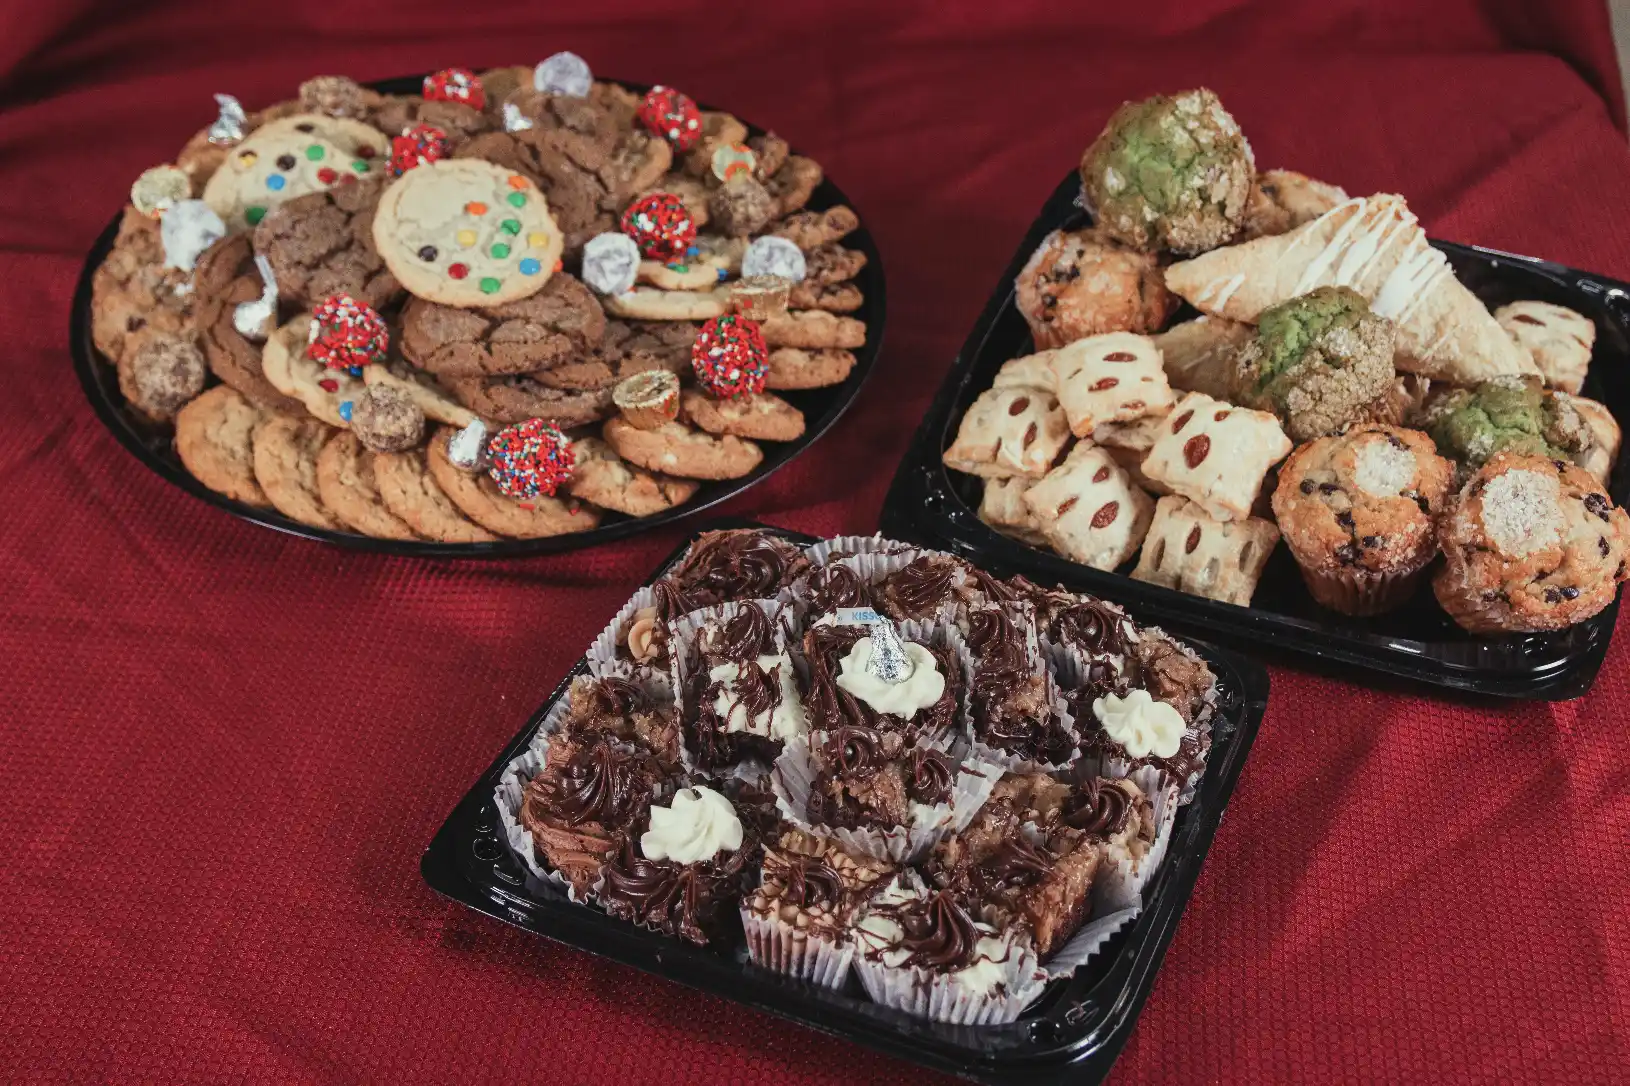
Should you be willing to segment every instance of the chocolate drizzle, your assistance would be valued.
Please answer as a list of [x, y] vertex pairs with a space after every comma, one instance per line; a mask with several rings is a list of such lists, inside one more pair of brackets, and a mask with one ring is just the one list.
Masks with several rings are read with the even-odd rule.
[[721, 891], [740, 874], [747, 848], [735, 850], [727, 860], [687, 865], [649, 859], [636, 853], [632, 840], [628, 840], [617, 857], [605, 866], [598, 900], [611, 915], [632, 922], [641, 923], [699, 944], [706, 944]]
[[808, 599], [813, 613], [818, 615], [833, 613], [840, 608], [871, 606], [866, 586], [852, 569], [839, 565], [829, 565], [813, 571], [808, 580]]
[[808, 564], [796, 547], [758, 532], [745, 530], [711, 533], [698, 540], [675, 577], [680, 586], [707, 598], [704, 605], [730, 599], [753, 599], [773, 596]]
[[932, 555], [926, 555], [916, 559], [886, 579], [898, 611], [905, 618], [927, 618], [951, 597], [956, 564], [948, 559]]
[[680, 616], [699, 606], [673, 579], [665, 577], [654, 583], [652, 587], [654, 602], [659, 618], [664, 626]]
[[1051, 868], [1052, 862], [1033, 845], [1021, 835], [1013, 835], [1004, 839], [994, 854], [981, 865], [983, 873], [994, 887], [1023, 886], [1033, 884]]
[[821, 752], [827, 763], [843, 775], [854, 777], [870, 775], [882, 767], [885, 762], [881, 737], [873, 729], [845, 726], [834, 730], [822, 744]]
[[769, 619], [761, 608], [752, 604], [745, 604], [722, 626], [712, 630], [704, 643], [709, 654], [739, 661], [773, 653], [775, 649], [773, 630]]
[[836, 681], [841, 669], [841, 660], [866, 633], [864, 627], [852, 626], [812, 627], [805, 638], [805, 656], [809, 664], [809, 688], [806, 704], [813, 727], [829, 730], [841, 728], [871, 726], [877, 719], [877, 714], [852, 694], [842, 689]]
[[838, 872], [820, 858], [797, 856], [790, 858], [782, 858], [782, 869], [779, 874], [784, 883], [783, 899], [801, 908], [806, 908], [823, 903], [835, 906], [842, 902], [843, 884]]
[[951, 761], [943, 752], [933, 748], [919, 748], [912, 751], [907, 785], [910, 798], [919, 803], [932, 806], [949, 801], [956, 772]]
[[1130, 809], [1130, 801], [1126, 791], [1111, 782], [1098, 777], [1080, 783], [1062, 805], [1061, 816], [1065, 824], [1091, 835], [1106, 838], [1114, 836], [1125, 829]]
[[591, 711], [609, 716], [626, 717], [638, 712], [651, 710], [651, 703], [645, 691], [633, 682], [618, 676], [606, 676], [597, 681]]
[[908, 952], [902, 964], [936, 969], [957, 970], [971, 965], [977, 952], [980, 934], [972, 918], [948, 891], [939, 891], [926, 901], [903, 908], [895, 914], [904, 932], [900, 947]]
[[1115, 608], [1103, 601], [1084, 596], [1058, 608], [1053, 614], [1047, 630], [1053, 642], [1073, 645], [1088, 653], [1125, 655], [1131, 646], [1127, 618]]

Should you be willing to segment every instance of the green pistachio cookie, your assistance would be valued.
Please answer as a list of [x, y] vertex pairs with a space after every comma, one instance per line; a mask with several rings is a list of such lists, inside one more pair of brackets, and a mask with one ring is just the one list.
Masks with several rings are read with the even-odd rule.
[[1395, 328], [1390, 321], [1373, 313], [1363, 296], [1346, 287], [1323, 287], [1262, 311], [1256, 334], [1235, 359], [1234, 399], [1245, 406], [1273, 412], [1283, 421], [1287, 435], [1297, 442], [1310, 441], [1366, 416], [1367, 409], [1385, 394], [1396, 376], [1393, 363]]
[[1158, 96], [1121, 106], [1085, 153], [1080, 166], [1084, 194], [1100, 225], [1115, 238], [1142, 249], [1196, 254], [1227, 243], [1239, 230], [1255, 173], [1252, 152], [1237, 123], [1211, 91], [1203, 88], [1168, 97]]

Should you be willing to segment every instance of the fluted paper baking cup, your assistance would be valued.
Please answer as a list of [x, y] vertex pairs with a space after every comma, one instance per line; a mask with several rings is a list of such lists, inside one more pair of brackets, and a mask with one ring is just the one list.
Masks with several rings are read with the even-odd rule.
[[[669, 680], [679, 712], [682, 737], [680, 745], [681, 762], [687, 774], [707, 776], [729, 775], [729, 769], [723, 766], [711, 771], [696, 766], [683, 733], [695, 719], [698, 707], [689, 702], [692, 695], [688, 685], [692, 672], [699, 662], [700, 652], [697, 641], [704, 626], [725, 623], [737, 615], [742, 607], [752, 606], [760, 608], [770, 620], [776, 649], [789, 654], [795, 669], [802, 669], [802, 655], [790, 652], [790, 642], [796, 638], [795, 613], [787, 601], [778, 598], [746, 601], [733, 601], [691, 611], [676, 618], [670, 625]], [[769, 768], [749, 759], [762, 772]]]
[[1029, 947], [1017, 946], [1004, 967], [1003, 981], [987, 991], [974, 991], [960, 984], [956, 976], [919, 967], [892, 967], [860, 954], [853, 966], [869, 996], [876, 1002], [919, 1017], [963, 1025], [986, 1025], [1013, 1022], [1044, 990], [1049, 978], [1038, 968], [1034, 952]]
[[740, 910], [749, 956], [760, 967], [833, 989], [841, 987], [848, 976], [855, 951], [852, 943], [840, 943], [797, 927], [780, 919], [760, 916], [744, 905]]
[[1141, 914], [1141, 903], [1094, 917], [1085, 924], [1040, 968], [1049, 980], [1060, 979], [1071, 975], [1100, 951], [1114, 935], [1135, 920]]
[[886, 553], [890, 551], [910, 551], [914, 556], [922, 550], [914, 545], [888, 539], [876, 534], [868, 536], [840, 536], [818, 541], [806, 547], [804, 553], [816, 567], [828, 564], [834, 552], [845, 555], [867, 553]]
[[942, 839], [967, 827], [1001, 777], [1001, 766], [972, 759], [961, 762], [950, 800], [930, 807], [912, 803], [912, 825], [885, 829], [867, 828], [836, 828], [808, 820], [807, 802], [817, 771], [809, 737], [787, 741], [770, 778], [782, 816], [807, 832], [834, 839], [852, 851], [897, 863], [915, 861], [928, 853]]
[[1155, 826], [1155, 835], [1142, 857], [1134, 857], [1127, 850], [1111, 845], [1105, 849], [1103, 860], [1092, 887], [1093, 913], [1098, 915], [1142, 905], [1142, 891], [1159, 870], [1168, 848], [1178, 808], [1177, 789], [1157, 767], [1144, 765], [1126, 776], [1145, 793], [1150, 805], [1150, 815]]
[[530, 832], [520, 823], [519, 814], [527, 784], [546, 768], [549, 740], [560, 730], [570, 710], [570, 690], [553, 705], [535, 733], [526, 750], [509, 763], [495, 788], [494, 799], [506, 841], [532, 874], [541, 880], [564, 889], [573, 902], [583, 903], [566, 878], [540, 860]]

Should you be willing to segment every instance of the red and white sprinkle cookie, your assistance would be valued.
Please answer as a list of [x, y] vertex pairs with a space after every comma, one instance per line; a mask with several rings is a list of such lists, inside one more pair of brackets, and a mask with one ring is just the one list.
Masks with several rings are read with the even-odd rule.
[[620, 224], [622, 231], [634, 240], [643, 254], [651, 259], [664, 262], [675, 260], [685, 256], [696, 238], [695, 222], [682, 200], [675, 195], [660, 192], [650, 194], [634, 202], [625, 210]]
[[309, 334], [311, 338], [307, 351], [309, 356], [329, 369], [356, 370], [363, 366], [385, 360], [390, 342], [387, 324], [373, 308], [344, 293], [338, 293], [327, 298], [313, 310]]
[[692, 361], [698, 383], [705, 392], [721, 400], [756, 394], [764, 390], [768, 367], [768, 351], [758, 323], [734, 314], [710, 319], [700, 328], [692, 348]]
[[398, 178], [412, 168], [449, 157], [452, 148], [447, 135], [443, 130], [429, 124], [422, 124], [391, 140], [390, 174]]
[[698, 141], [702, 132], [701, 115], [696, 103], [683, 93], [658, 84], [647, 93], [637, 113], [637, 118], [648, 130], [668, 140], [676, 151], [687, 151]]
[[447, 68], [426, 76], [423, 85], [423, 96], [426, 100], [459, 102], [478, 110], [483, 109], [486, 101], [484, 89], [480, 81], [471, 71], [461, 68]]

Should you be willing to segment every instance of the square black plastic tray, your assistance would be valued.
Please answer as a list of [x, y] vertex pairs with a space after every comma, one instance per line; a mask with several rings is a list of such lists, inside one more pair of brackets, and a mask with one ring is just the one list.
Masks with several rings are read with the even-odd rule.
[[[1105, 1076], [1121, 1050], [1148, 995], [1265, 711], [1269, 684], [1263, 667], [1204, 642], [1190, 642], [1218, 674], [1219, 696], [1210, 757], [1195, 799], [1178, 813], [1165, 863], [1150, 885], [1142, 914], [1071, 978], [1054, 984], [1038, 1003], [1014, 1024], [989, 1027], [952, 1026], [919, 1019], [871, 1003], [852, 976], [846, 988], [834, 992], [756, 968], [739, 941], [727, 948], [701, 948], [612, 919], [597, 907], [571, 903], [559, 889], [536, 880], [511, 851], [500, 829], [492, 793], [506, 766], [527, 746], [549, 710], [586, 667], [580, 660], [451, 813], [421, 858], [421, 874], [436, 892], [519, 928], [907, 1060], [987, 1083], [1095, 1083]], [[646, 581], [654, 581], [684, 554], [681, 546]], [[771, 527], [775, 533], [803, 544], [812, 537]], [[703, 527], [766, 527], [751, 522], [727, 521]]]
[[[1286, 547], [1275, 549], [1249, 608], [1215, 601], [1130, 579], [1130, 564], [1116, 572], [1098, 571], [1008, 538], [988, 527], [977, 516], [983, 481], [943, 467], [941, 457], [954, 439], [963, 414], [1005, 361], [1034, 351], [1031, 334], [1014, 301], [1014, 279], [1042, 239], [1054, 229], [1079, 229], [1092, 221], [1078, 203], [1079, 179], [1073, 174], [1054, 191], [1025, 237], [960, 352], [897, 470], [881, 515], [883, 534], [954, 552], [984, 566], [1114, 598], [1178, 631], [1225, 637], [1230, 645], [1292, 655], [1345, 675], [1356, 669], [1476, 695], [1561, 700], [1580, 696], [1590, 688], [1602, 663], [1618, 616], [1618, 600], [1594, 618], [1562, 632], [1499, 638], [1475, 637], [1459, 629], [1439, 607], [1426, 585], [1402, 610], [1374, 619], [1351, 618], [1323, 608], [1312, 600]], [[1630, 286], [1543, 260], [1435, 240], [1463, 282], [1492, 308], [1519, 299], [1540, 299], [1574, 308], [1595, 320], [1599, 336], [1584, 395], [1603, 402], [1619, 420], [1630, 419]], [[1609, 491], [1616, 502], [1624, 504], [1630, 473], [1620, 471]]]

